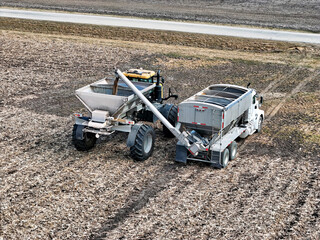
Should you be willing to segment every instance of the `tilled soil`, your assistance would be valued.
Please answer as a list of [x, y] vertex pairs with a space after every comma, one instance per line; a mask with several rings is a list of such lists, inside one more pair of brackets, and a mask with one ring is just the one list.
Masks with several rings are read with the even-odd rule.
[[[320, 146], [320, 105], [319, 66], [315, 56], [313, 67], [295, 64], [274, 63], [275, 59], [284, 57], [275, 52], [273, 59], [249, 60], [240, 52], [232, 52], [241, 58], [230, 58], [232, 51], [225, 51], [225, 57], [214, 57], [216, 53], [202, 48], [176, 47], [174, 52], [165, 51], [161, 54], [163, 44], [138, 47], [132, 43], [82, 38], [17, 33], [2, 31], [0, 37], [0, 74], [1, 78], [0, 99], [0, 183], [0, 238], [9, 239], [221, 239], [248, 238], [266, 239], [275, 238], [305, 238], [318, 239], [320, 232], [319, 216], [320, 196], [319, 174]], [[245, 85], [249, 82], [259, 91], [265, 94], [266, 119], [263, 133], [254, 135], [239, 143], [239, 155], [225, 170], [212, 169], [209, 165], [190, 162], [186, 165], [175, 164], [175, 139], [165, 139], [159, 123], [155, 124], [157, 138], [154, 152], [151, 158], [143, 162], [132, 161], [126, 146], [126, 134], [120, 133], [99, 141], [96, 147], [88, 152], [77, 152], [71, 144], [71, 133], [73, 122], [72, 112], [85, 112], [84, 108], [73, 95], [74, 90], [112, 73], [114, 65], [122, 69], [133, 67], [161, 69], [166, 77], [165, 87], [180, 95], [178, 102], [213, 83], [228, 83]], [[306, 61], [311, 57], [298, 52], [288, 56]]]
[[272, 41], [257, 39], [251, 39], [200, 34], [176, 32], [169, 32], [157, 30], [137, 29], [131, 28], [102, 26], [82, 24], [61, 23], [8, 18], [0, 18], [0, 26], [2, 30], [9, 30], [25, 32], [57, 34], [62, 34], [70, 36], [75, 36], [92, 37], [100, 39], [109, 39], [150, 43], [159, 43], [167, 45], [175, 45], [190, 46], [200, 48], [204, 48], [226, 50], [236, 50], [260, 53], [280, 53], [284, 52], [293, 53], [314, 54], [317, 49], [317, 55], [320, 56], [319, 48], [315, 44], [315, 47], [301, 43], [291, 43]]
[[61, 1], [39, 0], [3, 0], [0, 4], [0, 6], [20, 7], [57, 10], [106, 14], [113, 14], [117, 15], [180, 20], [197, 21], [227, 24], [231, 24], [252, 25], [262, 27], [283, 28], [304, 30], [318, 32], [320, 31], [320, 15], [319, 17], [320, 4], [320, 0], [308, 1], [301, 1], [295, 0], [287, 1], [275, 0], [271, 1], [257, 0], [242, 1], [236, 0], [219, 0], [209, 1], [205, 0], [191, 1], [190, 0], [176, 1], [160, 0], [162, 1], [130, 0], [124, 0], [118, 1], [114, 0], [104, 1], [100, 0], [82, 1], [60, 0]]

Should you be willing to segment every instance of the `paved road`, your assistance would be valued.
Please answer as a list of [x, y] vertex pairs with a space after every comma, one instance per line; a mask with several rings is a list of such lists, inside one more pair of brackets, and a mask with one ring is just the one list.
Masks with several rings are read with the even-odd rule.
[[320, 45], [320, 34], [307, 33], [297, 32], [279, 31], [263, 29], [238, 27], [225, 26], [210, 24], [191, 23], [167, 21], [141, 19], [116, 17], [82, 14], [48, 12], [35, 11], [17, 10], [4, 8], [0, 8], [0, 17], [18, 18], [25, 19], [40, 20], [62, 22], [87, 24], [102, 25], [118, 27], [140, 28], [147, 29], [184, 32], [228, 36], [261, 39], [281, 41], [311, 43]]

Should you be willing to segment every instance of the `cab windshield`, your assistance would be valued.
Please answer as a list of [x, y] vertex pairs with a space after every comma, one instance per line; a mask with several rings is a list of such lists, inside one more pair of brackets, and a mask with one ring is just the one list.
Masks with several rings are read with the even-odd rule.
[[154, 83], [154, 77], [153, 77], [146, 79], [140, 78], [128, 77], [128, 79], [134, 82], [143, 82]]

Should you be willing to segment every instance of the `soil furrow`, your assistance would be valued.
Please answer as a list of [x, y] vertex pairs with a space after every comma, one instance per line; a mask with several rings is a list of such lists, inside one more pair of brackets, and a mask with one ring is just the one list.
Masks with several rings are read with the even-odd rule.
[[[297, 234], [302, 238], [319, 234], [319, 186], [317, 181], [319, 132], [317, 128], [319, 122], [318, 101], [319, 86], [317, 80], [319, 72], [309, 73], [319, 62], [317, 48], [292, 49], [287, 45], [276, 46], [258, 42], [251, 42], [251, 47], [246, 45], [245, 41], [224, 40], [215, 46], [217, 39], [208, 45], [221, 49], [195, 48], [199, 42], [192, 36], [152, 32], [141, 42], [129, 42], [139, 37], [135, 31], [123, 30], [120, 35], [126, 37], [126, 41], [100, 39], [105, 29], [90, 28], [85, 34], [82, 27], [66, 25], [48, 25], [41, 23], [43, 29], [56, 31], [57, 35], [50, 35], [1, 31], [0, 37], [0, 74], [2, 78], [0, 89], [1, 94], [0, 139], [0, 175], [2, 186], [0, 190], [0, 239], [45, 239], [49, 237], [57, 239], [188, 239], [193, 237], [199, 239], [245, 239], [249, 237], [257, 239], [292, 238]], [[165, 94], [170, 86], [180, 97], [179, 102], [211, 84], [227, 83], [245, 86], [249, 82], [260, 92], [272, 93], [270, 98], [265, 97], [264, 109], [270, 109], [286, 98], [280, 109], [266, 125], [262, 132], [239, 142], [239, 155], [237, 160], [231, 161], [226, 169], [216, 170], [205, 164], [191, 162], [184, 166], [174, 164], [176, 139], [164, 139], [160, 123], [155, 124], [157, 139], [152, 157], [143, 162], [132, 161], [126, 143], [126, 134], [113, 135], [97, 144], [90, 152], [77, 152], [71, 144], [72, 112], [86, 113], [85, 108], [72, 97], [74, 90], [105, 76], [107, 70], [111, 74], [115, 62], [121, 70], [137, 67], [155, 70], [160, 69], [165, 77]], [[25, 31], [33, 30], [37, 24], [17, 21]], [[174, 38], [177, 45], [150, 44], [151, 37], [157, 42], [164, 43]], [[96, 39], [92, 39], [92, 31], [99, 31]], [[87, 35], [78, 39], [77, 32]], [[309, 152], [307, 145], [312, 145], [314, 150]], [[201, 42], [208, 40], [205, 36], [201, 36]], [[231, 43], [229, 47], [224, 47], [224, 43]], [[189, 43], [194, 47], [186, 47]]]
[[294, 95], [303, 89], [308, 83], [309, 82], [315, 79], [319, 74], [319, 72], [315, 72], [306, 78], [301, 81], [291, 92], [285, 95], [285, 96], [277, 106], [270, 111], [266, 113], [266, 121], [271, 121], [271, 120], [283, 106], [287, 99]]
[[136, 212], [145, 207], [148, 203], [150, 199], [156, 197], [156, 195], [166, 188], [167, 184], [169, 184], [174, 179], [178, 178], [178, 173], [177, 168], [179, 168], [179, 164], [166, 164], [160, 169], [156, 173], [149, 181], [143, 189], [143, 190], [131, 194], [129, 199], [125, 200], [128, 204], [124, 207], [118, 210], [114, 217], [113, 217], [103, 224], [102, 225], [104, 226], [91, 235], [90, 239], [105, 239], [110, 231], [116, 228], [129, 217]]
[[304, 184], [302, 188], [303, 190], [300, 192], [295, 205], [292, 207], [293, 211], [289, 215], [293, 216], [292, 220], [286, 224], [282, 231], [283, 233], [278, 236], [279, 239], [285, 239], [291, 236], [292, 230], [299, 221], [301, 216], [300, 212], [302, 207], [304, 206], [309, 195], [313, 188], [315, 181], [317, 177], [317, 168], [315, 168], [310, 175], [307, 182]]

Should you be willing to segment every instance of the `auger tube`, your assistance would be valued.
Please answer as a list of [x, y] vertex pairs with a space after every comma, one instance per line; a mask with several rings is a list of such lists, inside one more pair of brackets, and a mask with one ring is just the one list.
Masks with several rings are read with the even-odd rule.
[[127, 77], [118, 69], [117, 68], [116, 73], [133, 91], [150, 109], [157, 117], [172, 133], [176, 138], [180, 140], [182, 133], [177, 129], [161, 114], [147, 98], [141, 93]]

